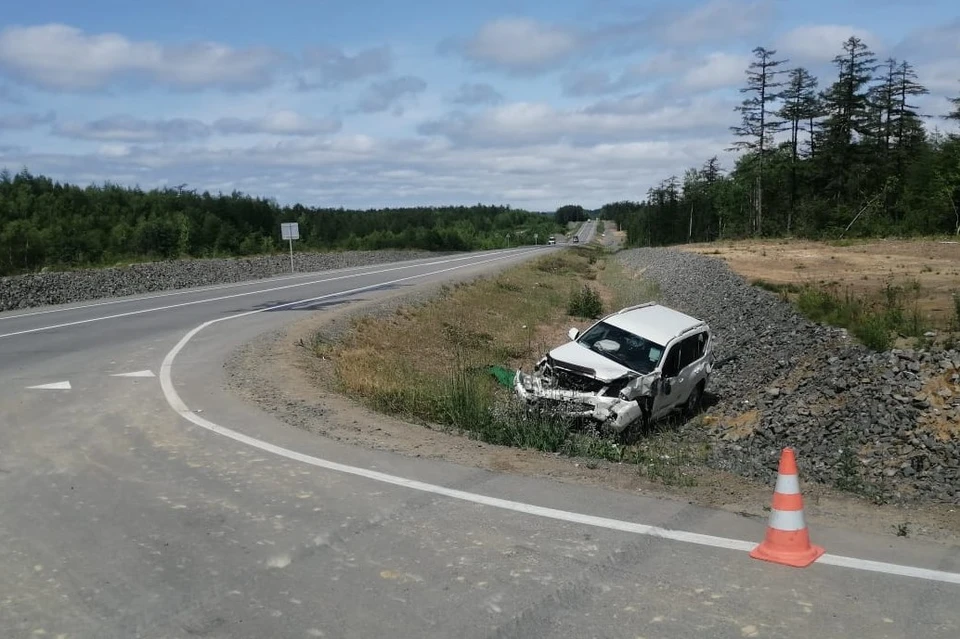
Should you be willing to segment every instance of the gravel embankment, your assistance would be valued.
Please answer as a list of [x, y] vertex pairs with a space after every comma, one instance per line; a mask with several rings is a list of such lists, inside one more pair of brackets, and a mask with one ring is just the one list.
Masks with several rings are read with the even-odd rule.
[[[62, 272], [50, 272], [0, 278], [0, 311], [76, 302], [108, 297], [114, 297], [193, 287], [247, 281], [290, 273], [289, 257], [283, 255], [229, 259], [206, 259], [151, 262], [109, 268]], [[299, 253], [294, 256], [297, 273], [369, 265], [435, 256], [440, 254], [423, 251], [380, 250], [321, 253]]]
[[[618, 253], [618, 259], [661, 285], [662, 302], [707, 320], [717, 337], [716, 352], [718, 362], [709, 387], [718, 402], [710, 408], [706, 435], [714, 442], [712, 465], [767, 482], [775, 480], [780, 449], [788, 444], [797, 450], [803, 480], [840, 485], [880, 499], [920, 499], [960, 504], [960, 440], [947, 434], [947, 426], [960, 424], [960, 350], [873, 352], [850, 339], [843, 330], [817, 325], [803, 318], [771, 292], [754, 287], [716, 258], [665, 249], [637, 249]], [[705, 426], [692, 422], [683, 428], [702, 430]]]

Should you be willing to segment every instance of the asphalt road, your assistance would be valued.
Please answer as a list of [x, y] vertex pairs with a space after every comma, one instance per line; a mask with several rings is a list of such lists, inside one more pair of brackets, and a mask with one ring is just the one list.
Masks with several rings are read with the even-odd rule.
[[805, 570], [751, 560], [743, 549], [762, 538], [766, 523], [676, 502], [496, 473], [344, 446], [289, 427], [223, 392], [222, 363], [235, 346], [310, 312], [439, 279], [469, 276], [527, 259], [528, 250], [330, 272], [231, 287], [0, 315], [0, 637], [126, 638], [221, 637], [810, 637], [956, 637], [960, 635], [960, 548], [819, 528], [813, 535], [831, 554]]

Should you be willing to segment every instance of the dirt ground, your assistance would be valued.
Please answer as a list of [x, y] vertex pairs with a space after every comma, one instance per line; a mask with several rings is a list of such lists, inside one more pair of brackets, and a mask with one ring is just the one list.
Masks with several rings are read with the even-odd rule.
[[[239, 349], [226, 365], [228, 387], [241, 397], [273, 413], [286, 423], [342, 442], [415, 457], [440, 459], [499, 472], [602, 486], [634, 494], [683, 500], [764, 520], [773, 488], [727, 473], [702, 468], [694, 471], [695, 486], [665, 486], [642, 477], [635, 466], [592, 460], [578, 460], [540, 452], [490, 445], [424, 425], [413, 424], [374, 412], [336, 392], [333, 362], [316, 357], [308, 346], [319, 330], [328, 335], [342, 331], [354, 316], [400, 305], [406, 298], [398, 295], [348, 308], [318, 312], [279, 333], [267, 335]], [[960, 520], [954, 507], [937, 505], [913, 506], [876, 506], [818, 485], [804, 485], [806, 517], [810, 526], [824, 525], [894, 535], [905, 526], [910, 537], [950, 544], [960, 543]]]
[[777, 284], [821, 284], [838, 283], [842, 290], [847, 289], [858, 295], [879, 293], [887, 284], [902, 285], [917, 281], [920, 285], [917, 302], [921, 310], [931, 319], [934, 326], [946, 328], [954, 314], [953, 293], [960, 290], [960, 242], [949, 240], [890, 240], [852, 241], [848, 245], [798, 240], [746, 240], [740, 241], [693, 244], [675, 247], [682, 250], [706, 254], [725, 260], [732, 269], [750, 281], [758, 279]]

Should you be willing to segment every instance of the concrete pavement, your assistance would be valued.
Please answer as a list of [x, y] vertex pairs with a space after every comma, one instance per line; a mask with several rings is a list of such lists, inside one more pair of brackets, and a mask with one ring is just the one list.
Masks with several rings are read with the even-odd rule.
[[[173, 388], [192, 413], [242, 435], [314, 458], [516, 503], [740, 540], [760, 540], [765, 523], [671, 501], [626, 496], [622, 493], [499, 474], [343, 446], [287, 426], [224, 393], [221, 364], [233, 347], [301, 316], [298, 310], [377, 294], [376, 284], [424, 274], [393, 286], [477, 273], [528, 257], [528, 253], [480, 254], [469, 260], [333, 279], [347, 273], [317, 275], [296, 288], [276, 289], [294, 282], [258, 283], [246, 289], [189, 293], [175, 302], [168, 297], [0, 320], [0, 637], [452, 637], [809, 637], [955, 637], [960, 635], [960, 585], [827, 565], [795, 570], [751, 560], [744, 552], [674, 541], [479, 504], [325, 468], [275, 454], [197, 426], [172, 411], [157, 377], [115, 377], [111, 374], [145, 371], [160, 375], [160, 363], [188, 331], [210, 320], [307, 299], [322, 298], [220, 322], [196, 334], [179, 352], [170, 371]], [[812, 534], [830, 553], [960, 573], [959, 549], [879, 536], [818, 529]], [[71, 390], [26, 390], [26, 386], [67, 380]], [[211, 301], [240, 291], [252, 294]], [[371, 287], [344, 297], [338, 292]]]

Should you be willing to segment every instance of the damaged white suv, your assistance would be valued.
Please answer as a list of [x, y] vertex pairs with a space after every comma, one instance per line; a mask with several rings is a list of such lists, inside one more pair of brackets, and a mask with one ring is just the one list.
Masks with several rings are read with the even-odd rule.
[[581, 334], [575, 327], [569, 331], [571, 341], [552, 350], [536, 364], [532, 375], [518, 370], [514, 379], [515, 391], [522, 399], [565, 415], [594, 420], [604, 431], [619, 433], [635, 422], [647, 424], [676, 409], [684, 409], [692, 413], [698, 410], [713, 367], [712, 334], [706, 322], [653, 302], [623, 309], [601, 319]]

